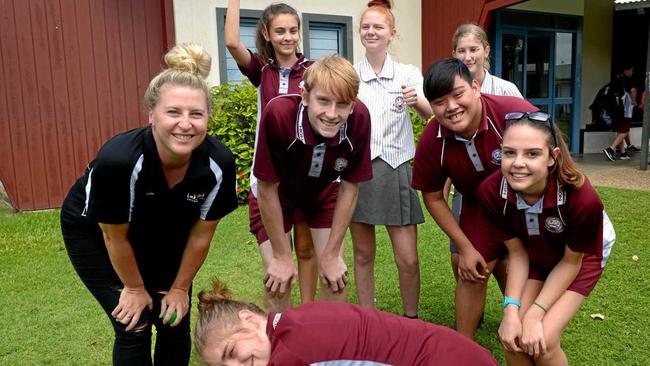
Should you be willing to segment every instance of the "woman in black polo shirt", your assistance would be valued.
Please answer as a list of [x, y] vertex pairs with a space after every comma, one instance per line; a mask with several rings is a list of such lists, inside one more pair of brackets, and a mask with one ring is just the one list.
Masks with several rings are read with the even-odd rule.
[[192, 280], [206, 257], [218, 220], [236, 208], [235, 175], [234, 157], [227, 147], [207, 134], [207, 124], [211, 109], [208, 87], [205, 80], [209, 72], [211, 59], [200, 45], [185, 44], [174, 47], [165, 57], [166, 68], [151, 81], [144, 97], [144, 104], [148, 111], [149, 127], [135, 129], [116, 135], [103, 146], [84, 174], [73, 186], [63, 204], [61, 215], [62, 231], [67, 250], [75, 270], [110, 318], [115, 332], [113, 363], [117, 365], [151, 365], [151, 326], [156, 325], [155, 365], [188, 365], [191, 350], [189, 310]]

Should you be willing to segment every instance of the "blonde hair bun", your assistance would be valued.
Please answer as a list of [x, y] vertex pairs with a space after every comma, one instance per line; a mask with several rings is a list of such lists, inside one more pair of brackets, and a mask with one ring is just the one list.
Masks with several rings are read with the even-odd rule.
[[198, 76], [204, 79], [208, 77], [211, 67], [211, 57], [201, 45], [193, 43], [184, 43], [174, 46], [164, 57], [164, 61], [168, 69], [176, 71], [188, 72]]
[[200, 311], [204, 311], [210, 309], [220, 301], [227, 300], [231, 300], [232, 296], [232, 291], [227, 288], [223, 283], [216, 278], [212, 278], [212, 290], [208, 291], [204, 290], [200, 292], [198, 296], [199, 300], [198, 307]]

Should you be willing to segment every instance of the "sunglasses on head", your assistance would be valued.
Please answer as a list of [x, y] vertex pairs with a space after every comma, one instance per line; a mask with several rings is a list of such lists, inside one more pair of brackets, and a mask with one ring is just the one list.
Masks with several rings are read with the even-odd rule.
[[534, 112], [510, 112], [505, 115], [505, 122], [507, 129], [512, 121], [518, 121], [525, 118], [529, 120], [529, 121], [541, 123], [545, 125], [550, 129], [554, 144], [553, 146], [557, 147], [558, 145], [555, 133], [553, 122], [549, 114], [541, 111]]

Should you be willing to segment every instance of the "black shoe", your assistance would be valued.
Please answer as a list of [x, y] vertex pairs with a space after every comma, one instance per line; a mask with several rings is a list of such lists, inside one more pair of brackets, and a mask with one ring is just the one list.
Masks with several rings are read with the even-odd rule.
[[634, 145], [629, 145], [628, 147], [627, 145], [626, 152], [630, 153], [628, 152], [639, 152], [640, 150], [639, 148]]
[[630, 157], [627, 152], [624, 152], [620, 154], [619, 159], [622, 160], [630, 160]]
[[609, 147], [606, 148], [602, 150], [607, 159], [613, 162], [614, 160], [615, 162], [615, 155], [614, 150]]

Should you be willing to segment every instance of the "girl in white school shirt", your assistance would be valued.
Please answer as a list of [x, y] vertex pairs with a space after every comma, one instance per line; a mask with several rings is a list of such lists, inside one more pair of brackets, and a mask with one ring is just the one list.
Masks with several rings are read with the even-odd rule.
[[396, 62], [388, 54], [388, 46], [396, 37], [395, 19], [390, 2], [373, 0], [369, 2], [361, 17], [359, 32], [366, 54], [362, 61], [355, 65], [361, 80], [358, 98], [367, 105], [372, 118], [371, 155], [373, 162], [373, 180], [359, 185], [358, 203], [350, 228], [354, 247], [355, 277], [359, 304], [373, 307], [375, 298], [374, 265], [376, 250], [375, 225], [385, 225], [391, 240], [398, 269], [404, 316], [417, 317], [420, 283], [419, 265], [417, 251], [417, 224], [425, 222], [417, 193], [411, 186], [411, 170], [410, 161], [414, 155], [414, 140], [411, 120], [407, 109], [412, 105], [420, 116], [427, 119], [431, 114], [431, 107], [423, 95], [422, 89], [423, 77], [417, 67]]

